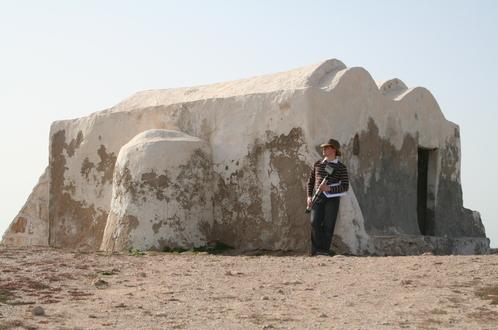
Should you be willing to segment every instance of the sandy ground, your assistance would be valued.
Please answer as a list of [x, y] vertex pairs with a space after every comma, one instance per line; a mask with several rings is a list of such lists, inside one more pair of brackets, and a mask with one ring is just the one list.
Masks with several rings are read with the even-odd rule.
[[[362, 257], [285, 255], [236, 256], [186, 252], [182, 253], [148, 253], [144, 255], [121, 255], [89, 254], [45, 248], [27, 249], [8, 249], [0, 247], [0, 329], [181, 329], [185, 328], [206, 329], [276, 329], [285, 328], [308, 329], [326, 328], [349, 329], [389, 329], [410, 328], [433, 329], [449, 328], [458, 329], [498, 329], [498, 255], [476, 256]], [[39, 305], [42, 309], [39, 316], [32, 313]]]

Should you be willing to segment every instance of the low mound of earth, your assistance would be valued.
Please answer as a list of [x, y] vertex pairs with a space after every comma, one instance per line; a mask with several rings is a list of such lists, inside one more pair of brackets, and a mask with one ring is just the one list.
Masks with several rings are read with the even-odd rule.
[[440, 328], [498, 329], [498, 255], [469, 256], [351, 257], [340, 256], [268, 255], [220, 255], [190, 252], [178, 253], [153, 253], [107, 254], [71, 252], [49, 248], [11, 249], [1, 247], [0, 252], [0, 329], [141, 329], [182, 328], [209, 329], [218, 328], [241, 329], [318, 328], [359, 329]]

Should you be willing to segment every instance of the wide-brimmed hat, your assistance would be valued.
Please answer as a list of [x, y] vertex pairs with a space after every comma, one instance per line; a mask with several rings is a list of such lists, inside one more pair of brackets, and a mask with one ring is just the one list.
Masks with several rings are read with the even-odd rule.
[[333, 139], [329, 139], [327, 143], [321, 144], [320, 147], [323, 148], [328, 146], [333, 147], [336, 151], [336, 155], [339, 156], [341, 155], [340, 144], [337, 140]]

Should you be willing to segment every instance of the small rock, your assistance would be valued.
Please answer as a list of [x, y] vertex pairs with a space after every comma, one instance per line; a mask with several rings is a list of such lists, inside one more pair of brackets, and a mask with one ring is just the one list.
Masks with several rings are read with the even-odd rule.
[[180, 300], [176, 298], [172, 297], [168, 299], [165, 300], [168, 301], [175, 302], [179, 302]]
[[269, 324], [265, 325], [261, 328], [264, 329], [272, 329], [275, 327], [273, 325]]
[[41, 306], [37, 306], [32, 309], [32, 314], [36, 316], [43, 316], [45, 315], [45, 311]]
[[169, 315], [165, 312], [159, 312], [154, 315], [157, 317], [166, 317]]
[[109, 283], [108, 282], [101, 279], [95, 279], [92, 284], [98, 289], [104, 289], [108, 287], [109, 285]]
[[123, 308], [127, 306], [123, 303], [121, 303], [115, 306], [117, 308]]
[[269, 300], [269, 297], [268, 296], [264, 296], [260, 299], [263, 300]]
[[93, 315], [91, 314], [87, 317], [94, 319], [99, 318], [95, 315]]
[[231, 270], [229, 270], [225, 272], [225, 275], [230, 276], [242, 275], [244, 273], [240, 272]]
[[277, 292], [280, 294], [284, 294], [284, 291], [281, 289], [280, 288]]
[[318, 316], [321, 318], [327, 318], [328, 316], [324, 313], [322, 313]]

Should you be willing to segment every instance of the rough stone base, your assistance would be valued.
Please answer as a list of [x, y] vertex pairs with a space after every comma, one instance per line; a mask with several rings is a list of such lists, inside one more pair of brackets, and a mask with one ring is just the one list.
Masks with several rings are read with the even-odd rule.
[[27, 246], [48, 246], [48, 232], [49, 228], [48, 221], [48, 192], [49, 188], [48, 167], [40, 177], [37, 184], [33, 190], [24, 206], [5, 232], [3, 236], [2, 244], [8, 246], [16, 247]]
[[371, 240], [375, 250], [374, 254], [384, 256], [419, 255], [428, 252], [438, 255], [447, 255], [456, 254], [461, 255], [484, 254], [489, 254], [490, 250], [489, 245], [490, 243], [488, 238], [471, 237], [449, 238], [433, 236], [411, 235], [398, 235], [394, 236], [371, 236]]

